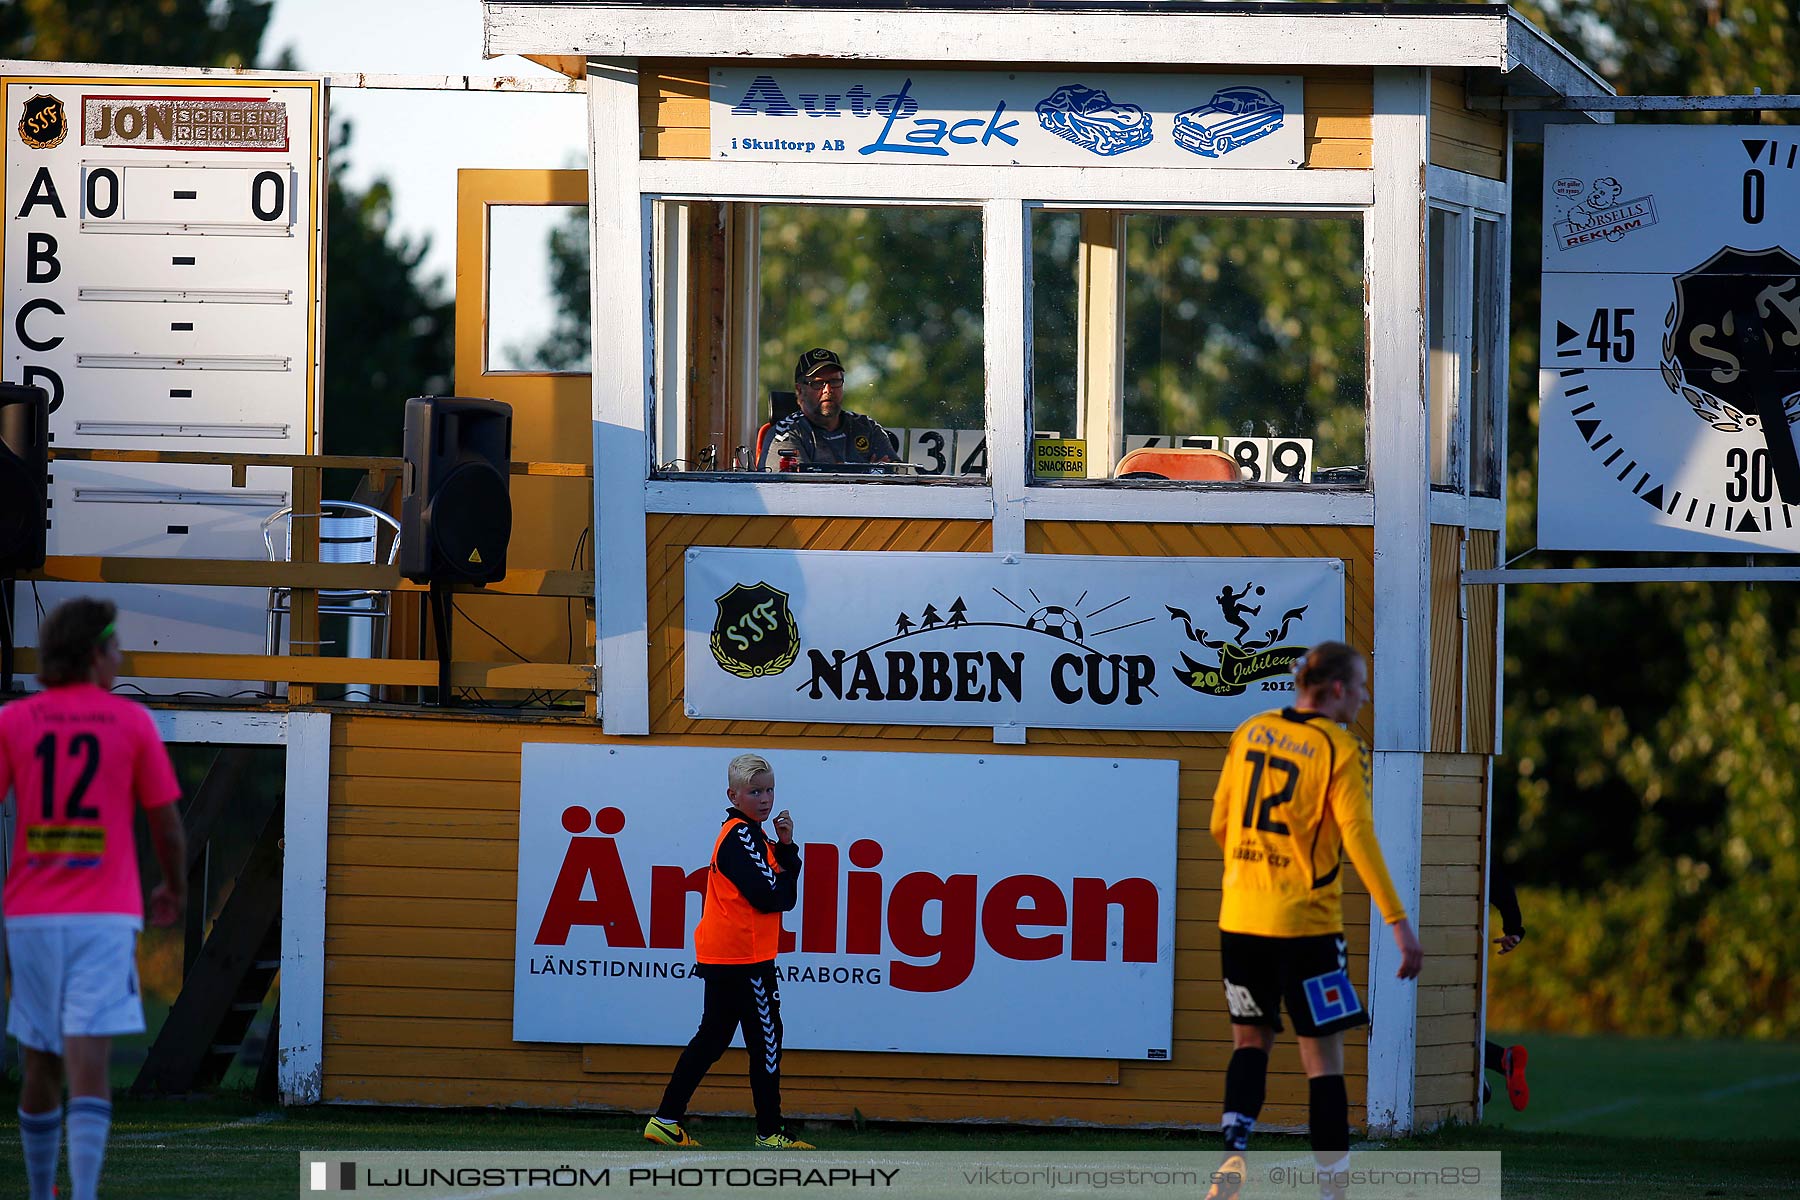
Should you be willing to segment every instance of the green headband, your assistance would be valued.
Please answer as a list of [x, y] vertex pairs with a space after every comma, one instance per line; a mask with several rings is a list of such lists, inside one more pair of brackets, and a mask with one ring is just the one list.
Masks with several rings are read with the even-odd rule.
[[107, 640], [116, 634], [116, 627], [115, 623], [110, 623], [101, 630], [96, 639], [97, 645], [104, 645]]

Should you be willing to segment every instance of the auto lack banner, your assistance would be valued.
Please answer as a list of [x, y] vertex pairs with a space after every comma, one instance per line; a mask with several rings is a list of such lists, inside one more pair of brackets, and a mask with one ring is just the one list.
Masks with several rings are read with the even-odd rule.
[[[797, 907], [785, 917], [779, 983], [787, 1048], [1167, 1059], [1172, 1035], [1178, 763], [1165, 760], [770, 751], [779, 810], [791, 810], [803, 859]], [[692, 976], [694, 927], [700, 916], [710, 855], [724, 815], [727, 764], [742, 748], [527, 745], [522, 756], [513, 1037], [520, 1041], [677, 1046], [690, 1040], [699, 1018], [703, 984]]]
[[791, 551], [696, 547], [687, 551], [685, 581], [685, 703], [689, 717], [813, 722], [1110, 729], [1230, 730], [1249, 715], [1288, 703], [1293, 695], [1292, 665], [1309, 645], [1345, 636], [1345, 569], [1338, 559], [1154, 559], [1051, 555]]
[[1116, 166], [1178, 168], [1299, 168], [1304, 160], [1303, 81], [1299, 76], [1104, 74], [1075, 68], [1063, 73], [855, 70], [836, 68], [713, 68], [709, 124], [712, 158], [724, 160], [1019, 166]]

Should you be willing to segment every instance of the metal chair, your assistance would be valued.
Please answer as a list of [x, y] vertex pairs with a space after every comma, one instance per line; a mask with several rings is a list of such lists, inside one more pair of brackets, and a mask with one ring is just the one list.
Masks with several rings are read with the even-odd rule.
[[[324, 563], [395, 564], [399, 547], [400, 523], [386, 512], [356, 502], [328, 500], [320, 503], [319, 561]], [[385, 590], [319, 589], [319, 614], [369, 619], [371, 640], [378, 627], [380, 635], [378, 656], [386, 657], [391, 594]], [[292, 509], [284, 506], [262, 522], [262, 533], [270, 562], [291, 560]], [[266, 654], [279, 654], [282, 626], [292, 607], [291, 588], [273, 587], [269, 589]], [[386, 555], [378, 557], [381, 531], [384, 526], [391, 534]], [[282, 525], [282, 535], [278, 549], [275, 528]]]

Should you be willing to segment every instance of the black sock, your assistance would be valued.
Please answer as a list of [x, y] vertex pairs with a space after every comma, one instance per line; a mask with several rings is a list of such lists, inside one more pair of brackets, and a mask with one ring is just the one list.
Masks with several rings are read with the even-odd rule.
[[1227, 1069], [1224, 1109], [1226, 1115], [1222, 1128], [1225, 1149], [1233, 1151], [1246, 1150], [1250, 1133], [1264, 1103], [1268, 1057], [1265, 1051], [1252, 1047], [1240, 1047], [1235, 1050]]
[[1316, 1152], [1347, 1152], [1349, 1147], [1348, 1106], [1346, 1087], [1342, 1075], [1309, 1078], [1310, 1111], [1309, 1122], [1312, 1149]]
[[1484, 1053], [1484, 1069], [1503, 1072], [1504, 1068], [1503, 1062], [1505, 1051], [1503, 1047], [1490, 1040], [1485, 1042]]

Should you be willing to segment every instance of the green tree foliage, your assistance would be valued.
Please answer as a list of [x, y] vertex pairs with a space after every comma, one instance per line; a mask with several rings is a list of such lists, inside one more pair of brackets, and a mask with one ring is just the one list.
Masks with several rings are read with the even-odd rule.
[[272, 7], [272, 0], [95, 0], [11, 0], [0, 6], [0, 57], [53, 61], [185, 66], [241, 67], [253, 65]]
[[326, 346], [324, 378], [324, 441], [327, 454], [391, 456], [399, 455], [405, 400], [410, 396], [448, 393], [453, 363], [454, 305], [445, 295], [441, 279], [422, 277], [421, 264], [429, 248], [428, 238], [408, 239], [391, 230], [392, 192], [386, 180], [378, 179], [360, 193], [342, 185], [352, 130], [347, 122], [340, 125], [331, 150], [335, 174], [328, 195]]
[[1364, 464], [1365, 403], [1362, 227], [1355, 219], [1208, 215], [1133, 214], [1126, 218], [1124, 384], [1126, 433], [1312, 437], [1321, 464]]
[[846, 406], [894, 427], [926, 426], [980, 428], [984, 420], [981, 219], [978, 210], [904, 207], [763, 206], [760, 213], [761, 293], [759, 382], [763, 390], [792, 390], [794, 365], [800, 353], [814, 345], [835, 348], [846, 363]]
[[[1583, 722], [1604, 727], [1590, 759], [1607, 763], [1638, 796], [1637, 812], [1617, 815], [1620, 839], [1601, 866], [1592, 852], [1581, 855], [1548, 886], [1522, 889], [1532, 956], [1545, 966], [1510, 974], [1491, 996], [1490, 1022], [1512, 1028], [1785, 1038], [1800, 1030], [1800, 945], [1789, 933], [1800, 919], [1800, 809], [1792, 766], [1800, 757], [1800, 632], [1792, 623], [1792, 598], [1763, 588], [1735, 592], [1724, 612], [1710, 615], [1684, 605], [1691, 618], [1679, 645], [1689, 672], [1669, 710], [1639, 734], [1585, 712]], [[1704, 590], [1696, 586], [1685, 597], [1663, 593], [1662, 599], [1695, 601]], [[1537, 830], [1548, 845], [1566, 840]]]
[[[1792, 981], [1798, 972], [1785, 930], [1800, 903], [1791, 850], [1800, 797], [1789, 765], [1800, 678], [1786, 667], [1800, 610], [1793, 587], [1747, 589], [1741, 584], [1648, 584], [1517, 587], [1507, 594], [1505, 755], [1496, 766], [1494, 829], [1520, 887], [1537, 970], [1509, 972], [1490, 1000], [1494, 1024], [1579, 1031], [1793, 1036], [1800, 1028]], [[1793, 4], [1768, 0], [1692, 5], [1663, 0], [1591, 0], [1524, 9], [1558, 40], [1588, 60], [1623, 94], [1673, 95], [1794, 92], [1797, 27]], [[1537, 382], [1542, 154], [1534, 145], [1516, 151], [1508, 542], [1514, 553], [1535, 543], [1537, 483]], [[1596, 556], [1539, 553], [1529, 565], [1596, 565]], [[1626, 116], [1621, 121], [1740, 120], [1731, 114]], [[1693, 565], [1700, 556], [1638, 555], [1637, 565]], [[1764, 123], [1791, 122], [1792, 113], [1764, 113]]]
[[[452, 360], [453, 309], [440, 280], [421, 278], [420, 268], [429, 242], [403, 238], [391, 231], [392, 191], [385, 179], [358, 193], [340, 183], [351, 135], [348, 124], [341, 124], [332, 143], [334, 176], [327, 199], [327, 286], [323, 421], [328, 454], [398, 455], [404, 398], [409, 395], [449, 390]], [[272, 6], [271, 0], [18, 0], [0, 5], [0, 56], [55, 61], [184, 66], [249, 66], [255, 64]], [[285, 59], [278, 68], [298, 69]], [[348, 481], [333, 480], [335, 492]]]
[[556, 302], [555, 324], [538, 345], [524, 352], [509, 346], [506, 352], [515, 370], [590, 372], [591, 368], [590, 236], [588, 206], [571, 206], [559, 226], [552, 230], [548, 240], [548, 283]]

